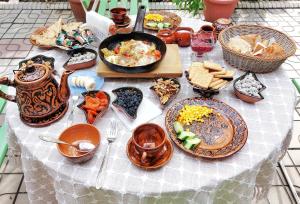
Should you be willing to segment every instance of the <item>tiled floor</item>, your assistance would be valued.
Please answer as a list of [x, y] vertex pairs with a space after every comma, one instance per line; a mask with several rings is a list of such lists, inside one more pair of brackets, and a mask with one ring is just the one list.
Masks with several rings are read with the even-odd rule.
[[[33, 48], [28, 39], [31, 32], [36, 28], [58, 20], [59, 16], [68, 21], [73, 21], [73, 16], [70, 10], [53, 10], [48, 8], [37, 10], [22, 9], [0, 10], [0, 76], [10, 74], [12, 70], [16, 68], [20, 60], [27, 57], [28, 54]], [[300, 47], [300, 9], [237, 9], [233, 16], [233, 20], [238, 23], [245, 23], [267, 25], [283, 31], [287, 33], [296, 41], [298, 48]], [[0, 170], [0, 204], [7, 204], [14, 203], [25, 204], [29, 202], [26, 194], [26, 190], [23, 181], [23, 175], [19, 163], [15, 163], [11, 160], [6, 159]], [[296, 189], [300, 192], [300, 144], [298, 140], [298, 135], [300, 135], [300, 106], [295, 109], [293, 139], [288, 152], [283, 161], [292, 180]], [[286, 182], [279, 168], [277, 168], [277, 175], [272, 188], [267, 199], [260, 202], [260, 204], [270, 203], [273, 204], [284, 204], [295, 203], [292, 198]], [[289, 66], [284, 67], [290, 78], [300, 78], [300, 52], [299, 48], [295, 56], [290, 58], [286, 62]]]

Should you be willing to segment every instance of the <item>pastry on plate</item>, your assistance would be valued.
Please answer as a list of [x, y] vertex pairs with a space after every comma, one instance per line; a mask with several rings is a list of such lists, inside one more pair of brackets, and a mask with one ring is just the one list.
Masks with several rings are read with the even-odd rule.
[[244, 35], [240, 36], [243, 40], [247, 41], [251, 46], [252, 48], [255, 47], [255, 46], [257, 43], [262, 41], [262, 39], [260, 35], [256, 34], [247, 34], [249, 35]]
[[251, 44], [245, 40], [240, 37], [241, 36], [238, 36], [231, 38], [228, 43], [228, 46], [229, 48], [234, 50], [243, 54], [250, 53], [251, 53], [252, 49]]
[[285, 53], [284, 49], [277, 43], [272, 43], [272, 44], [263, 50], [262, 55], [262, 56], [267, 57], [279, 57], [284, 55]]

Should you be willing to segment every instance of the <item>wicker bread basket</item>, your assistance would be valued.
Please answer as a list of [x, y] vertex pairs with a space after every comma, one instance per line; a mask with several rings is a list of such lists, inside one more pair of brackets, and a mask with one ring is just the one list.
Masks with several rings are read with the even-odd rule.
[[[236, 25], [227, 28], [222, 31], [219, 35], [218, 39], [222, 47], [223, 51], [223, 57], [227, 63], [236, 68], [246, 71], [251, 71], [257, 73], [264, 73], [271, 72], [275, 70], [289, 57], [294, 55], [296, 51], [296, 46], [294, 41], [284, 33], [268, 27], [257, 25]], [[263, 39], [269, 39], [274, 37], [277, 43], [281, 45], [285, 51], [285, 55], [265, 58], [243, 54], [234, 50], [230, 49], [227, 44], [231, 38], [237, 36], [246, 35], [248, 34], [257, 34], [261, 35]]]

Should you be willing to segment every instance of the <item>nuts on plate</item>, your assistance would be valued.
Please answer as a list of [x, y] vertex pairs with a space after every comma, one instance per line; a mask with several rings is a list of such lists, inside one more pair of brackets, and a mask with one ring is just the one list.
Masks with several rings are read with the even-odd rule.
[[179, 83], [173, 79], [166, 79], [160, 78], [156, 80], [155, 80], [154, 84], [151, 88], [157, 95], [159, 98], [162, 105], [164, 105], [170, 100], [172, 96], [176, 95], [179, 91], [180, 87]]

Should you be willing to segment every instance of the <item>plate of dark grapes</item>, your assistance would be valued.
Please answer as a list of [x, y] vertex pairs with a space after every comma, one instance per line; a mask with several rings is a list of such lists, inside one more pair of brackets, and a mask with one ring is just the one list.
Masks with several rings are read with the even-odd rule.
[[133, 87], [122, 87], [120, 88], [114, 89], [112, 92], [116, 95], [116, 99], [112, 102], [112, 105], [123, 112], [124, 112], [127, 117], [133, 120], [136, 119], [138, 109], [141, 103], [143, 98], [143, 94], [141, 90], [137, 88]]

